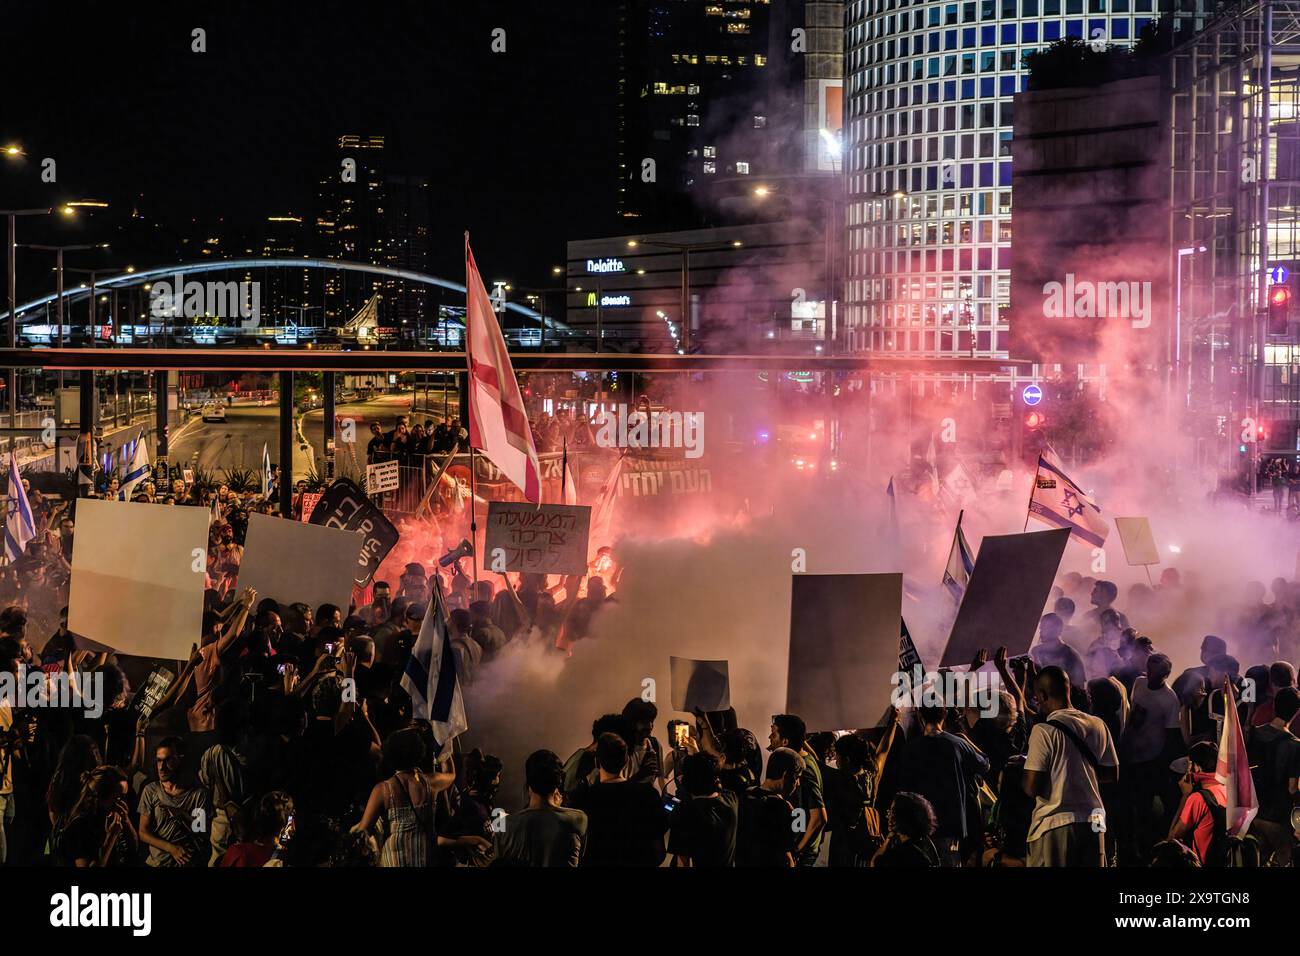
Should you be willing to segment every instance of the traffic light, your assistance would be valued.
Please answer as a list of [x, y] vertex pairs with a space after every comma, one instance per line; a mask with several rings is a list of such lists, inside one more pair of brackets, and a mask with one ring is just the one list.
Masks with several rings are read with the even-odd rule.
[[1277, 284], [1270, 287], [1268, 295], [1268, 334], [1274, 336], [1282, 336], [1288, 334], [1289, 328], [1292, 294], [1289, 286], [1282, 284]]
[[1025, 412], [1022, 422], [1020, 450], [1024, 460], [1036, 463], [1045, 444], [1045, 436], [1044, 432], [1047, 422], [1045, 414], [1036, 409]]

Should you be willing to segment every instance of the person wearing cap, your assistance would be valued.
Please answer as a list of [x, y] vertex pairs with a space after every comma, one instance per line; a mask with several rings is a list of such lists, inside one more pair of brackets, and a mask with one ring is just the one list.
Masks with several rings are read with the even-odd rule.
[[1222, 810], [1228, 805], [1225, 786], [1217, 780], [1215, 773], [1218, 757], [1216, 745], [1208, 741], [1200, 741], [1190, 747], [1187, 757], [1174, 760], [1169, 769], [1182, 774], [1179, 783], [1181, 800], [1174, 815], [1168, 838], [1191, 846], [1203, 866], [1212, 864], [1209, 858], [1211, 847], [1217, 836], [1221, 840], [1226, 834], [1226, 816]]

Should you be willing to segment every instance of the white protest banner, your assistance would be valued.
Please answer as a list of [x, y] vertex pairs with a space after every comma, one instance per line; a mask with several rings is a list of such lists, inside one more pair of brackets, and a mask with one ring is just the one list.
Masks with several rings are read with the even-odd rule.
[[1160, 564], [1161, 560], [1147, 517], [1115, 517], [1114, 521], [1120, 536], [1127, 562], [1130, 566]]
[[192, 645], [201, 639], [209, 517], [207, 509], [83, 499], [77, 501], [68, 616], [68, 629], [116, 649], [117, 653], [176, 660], [188, 659]]
[[901, 573], [813, 575], [793, 574], [786, 712], [803, 717], [809, 731], [857, 729], [876, 726], [891, 703], [899, 656], [902, 589]]
[[483, 566], [489, 571], [515, 571], [551, 574], [585, 574], [587, 569], [587, 551], [591, 510], [590, 506], [572, 505], [535, 505], [525, 502], [492, 501], [489, 505]]
[[697, 709], [707, 712], [726, 711], [730, 706], [728, 662], [724, 660], [699, 660], [670, 656], [671, 699], [674, 710], [693, 714]]
[[384, 462], [368, 465], [366, 479], [366, 493], [370, 495], [398, 490], [400, 483], [400, 469], [397, 459]]
[[349, 605], [358, 563], [361, 541], [355, 533], [318, 524], [306, 524], [252, 512], [249, 517], [244, 553], [238, 577], [238, 588], [254, 587], [259, 599], [272, 598], [283, 604], [302, 602], [314, 608], [322, 604], [333, 604], [346, 611]]

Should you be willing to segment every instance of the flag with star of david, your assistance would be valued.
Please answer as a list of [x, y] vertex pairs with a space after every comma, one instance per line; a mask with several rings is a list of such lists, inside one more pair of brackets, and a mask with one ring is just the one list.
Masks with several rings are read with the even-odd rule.
[[1057, 456], [1049, 446], [1041, 451], [1029, 508], [1029, 516], [1055, 527], [1069, 528], [1073, 537], [1094, 547], [1103, 546], [1110, 528], [1102, 516], [1101, 510], [1064, 472]]

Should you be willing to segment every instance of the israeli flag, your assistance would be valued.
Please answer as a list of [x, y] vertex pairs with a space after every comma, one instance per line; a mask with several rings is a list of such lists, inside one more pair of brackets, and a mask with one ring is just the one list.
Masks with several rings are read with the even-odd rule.
[[137, 485], [150, 477], [151, 469], [143, 434], [135, 442], [130, 464], [119, 486], [119, 501], [130, 501]]
[[5, 545], [5, 556], [8, 562], [12, 563], [22, 556], [29, 541], [36, 536], [32, 511], [24, 489], [15, 454], [11, 449], [9, 456], [8, 491], [6, 502]]
[[435, 574], [433, 592], [415, 644], [400, 683], [412, 700], [412, 718], [430, 722], [442, 756], [449, 754], [452, 740], [468, 729], [463, 697], [456, 669], [442, 597], [440, 580]]

